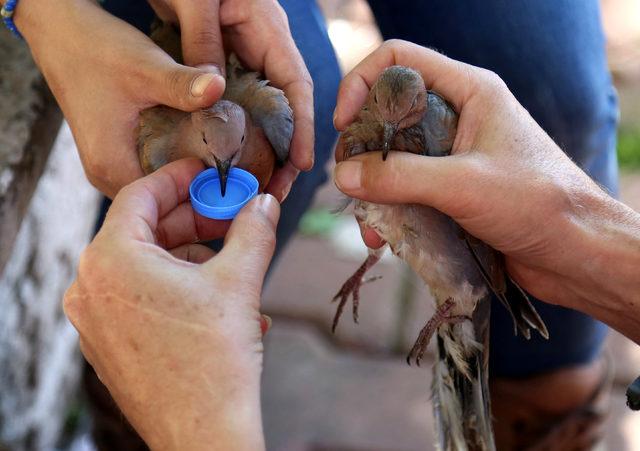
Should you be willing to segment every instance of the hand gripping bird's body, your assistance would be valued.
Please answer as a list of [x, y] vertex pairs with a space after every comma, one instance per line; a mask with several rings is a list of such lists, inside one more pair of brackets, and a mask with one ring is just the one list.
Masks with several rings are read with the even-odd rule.
[[[531, 327], [547, 338], [546, 327], [524, 293], [506, 274], [502, 254], [469, 235], [449, 217], [435, 209], [420, 205], [384, 205], [356, 200], [355, 214], [360, 222], [376, 231], [387, 242], [393, 253], [403, 259], [428, 285], [436, 301], [436, 312], [422, 330], [407, 359], [419, 365], [431, 336], [437, 335], [436, 360], [434, 367], [433, 398], [439, 448], [443, 450], [495, 450], [492, 430], [488, 386], [489, 325], [491, 294], [495, 294], [512, 315], [516, 331], [529, 339]], [[421, 76], [414, 70], [399, 66], [392, 66], [381, 73], [357, 119], [340, 137], [345, 159], [363, 152], [381, 150], [385, 160], [390, 149], [432, 156], [444, 156], [450, 153], [457, 128], [457, 114], [438, 94], [426, 90]], [[335, 298], [339, 303], [333, 326], [334, 330], [348, 297], [353, 296], [353, 311], [356, 322], [360, 287], [365, 272], [378, 261], [382, 251], [370, 250], [368, 259], [345, 284]]]
[[[245, 70], [233, 54], [229, 59], [226, 70], [226, 88], [222, 99], [210, 107], [190, 113], [163, 106], [152, 107], [141, 112], [137, 135], [137, 143], [140, 161], [145, 173], [149, 173], [172, 161], [188, 157], [197, 157], [209, 166], [216, 167], [220, 175], [222, 196], [224, 195], [229, 168], [236, 166], [247, 170], [257, 177], [261, 191], [268, 184], [276, 164], [282, 165], [288, 156], [293, 130], [293, 114], [287, 99], [281, 90], [271, 86], [256, 73]], [[172, 25], [159, 23], [151, 35], [154, 40], [177, 61], [181, 62], [179, 33]]]

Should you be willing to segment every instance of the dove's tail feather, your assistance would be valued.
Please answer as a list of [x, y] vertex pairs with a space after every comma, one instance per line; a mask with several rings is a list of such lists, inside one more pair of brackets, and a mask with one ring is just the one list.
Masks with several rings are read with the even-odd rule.
[[[495, 443], [492, 429], [488, 379], [489, 319], [490, 303], [488, 298], [479, 303], [471, 323], [444, 326], [438, 331], [432, 390], [438, 449], [442, 451], [495, 451]], [[472, 324], [477, 338], [470, 343], [457, 343], [453, 346], [455, 341], [473, 340], [467, 334]], [[459, 349], [465, 349], [464, 366], [459, 363]], [[463, 326], [467, 326], [467, 333], [462, 332]]]
[[627, 400], [627, 404], [630, 409], [635, 410], [640, 410], [640, 377], [638, 377], [633, 383], [629, 385], [626, 392]]
[[[514, 325], [514, 332], [517, 336], [518, 330], [526, 339], [530, 339], [531, 334], [530, 329], [532, 328], [538, 331], [543, 337], [548, 339], [549, 335], [545, 324], [532, 304], [528, 296], [525, 292], [509, 275], [505, 273], [505, 280], [502, 287], [496, 286], [481, 259], [476, 248], [471, 242], [469, 237], [465, 237], [466, 244], [483, 278], [492, 292], [511, 315]], [[501, 262], [504, 257], [499, 253], [494, 255], [499, 257]]]
[[549, 335], [546, 325], [531, 302], [528, 296], [520, 286], [508, 275], [506, 275], [506, 292], [498, 297], [511, 313], [517, 328], [519, 329], [525, 338], [530, 339], [530, 333], [529, 329], [532, 328], [538, 331], [543, 338], [548, 339]]
[[350, 197], [342, 195], [341, 195], [336, 204], [330, 211], [333, 214], [338, 215], [344, 212], [352, 203], [354, 199]]

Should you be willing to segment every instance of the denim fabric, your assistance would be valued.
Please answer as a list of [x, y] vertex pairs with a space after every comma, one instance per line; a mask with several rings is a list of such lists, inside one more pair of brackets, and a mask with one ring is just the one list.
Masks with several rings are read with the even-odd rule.
[[[615, 195], [618, 189], [618, 179], [615, 140], [618, 113], [616, 96], [607, 67], [598, 0], [431, 0], [369, 0], [384, 38], [399, 38], [434, 48], [455, 59], [492, 70], [501, 76], [516, 97], [555, 141], [597, 181]], [[565, 366], [589, 362], [599, 354], [607, 329], [604, 325], [580, 313], [535, 301], [535, 305], [549, 328], [550, 339], [546, 341], [536, 336], [529, 341], [514, 336], [510, 318], [502, 306], [494, 302], [491, 339], [494, 344], [491, 351], [491, 370], [493, 375], [516, 377], [525, 376]]]

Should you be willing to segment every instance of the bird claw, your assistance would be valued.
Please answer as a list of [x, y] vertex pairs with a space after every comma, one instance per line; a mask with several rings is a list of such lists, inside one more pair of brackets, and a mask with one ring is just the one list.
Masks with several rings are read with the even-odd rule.
[[348, 301], [349, 297], [351, 296], [353, 300], [353, 319], [356, 324], [358, 323], [359, 290], [363, 282], [362, 276], [357, 272], [345, 282], [339, 292], [334, 297], [331, 302], [335, 302], [339, 299], [340, 300], [334, 318], [332, 326], [332, 333], [335, 333], [336, 328], [343, 311], [344, 307]]
[[335, 302], [340, 300], [332, 324], [332, 333], [335, 333], [338, 323], [350, 295], [353, 300], [353, 321], [358, 324], [359, 293], [360, 287], [364, 284], [382, 278], [378, 276], [371, 277], [364, 279], [365, 272], [374, 265], [378, 261], [380, 257], [375, 255], [369, 255], [365, 261], [358, 269], [343, 285], [337, 294], [333, 298], [331, 302]]
[[425, 353], [429, 343], [432, 337], [439, 327], [445, 324], [454, 324], [471, 319], [467, 316], [463, 315], [451, 315], [450, 311], [455, 306], [455, 302], [451, 299], [447, 299], [443, 304], [438, 307], [432, 317], [421, 330], [417, 339], [409, 353], [406, 359], [408, 365], [411, 366], [411, 361], [415, 360], [416, 365], [420, 368], [420, 363]]

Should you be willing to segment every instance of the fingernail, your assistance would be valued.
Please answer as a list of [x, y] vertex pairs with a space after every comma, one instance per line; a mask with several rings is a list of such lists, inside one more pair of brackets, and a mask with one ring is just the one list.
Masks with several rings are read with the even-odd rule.
[[335, 183], [338, 188], [339, 189], [344, 192], [351, 192], [359, 190], [361, 187], [361, 183], [362, 163], [359, 161], [355, 161], [351, 160], [338, 163], [335, 169]]
[[198, 76], [192, 83], [191, 88], [191, 95], [195, 97], [201, 97], [204, 93], [208, 86], [210, 85], [214, 78], [218, 77], [220, 76], [215, 74], [209, 73], [203, 74]]
[[258, 197], [258, 206], [267, 217], [274, 227], [278, 226], [277, 225], [280, 213], [280, 205], [277, 199], [273, 196], [269, 194], [260, 194]]
[[261, 322], [260, 320], [261, 331], [263, 336], [268, 332], [272, 325], [272, 320], [270, 316], [263, 314], [261, 314]]
[[215, 81], [222, 84], [223, 87], [226, 82], [222, 75], [219, 67], [214, 65], [202, 65], [198, 68], [208, 71], [200, 75], [193, 80], [190, 91], [192, 96], [197, 97], [201, 97], [209, 86]]
[[291, 190], [293, 183], [294, 182], [292, 182], [287, 185], [287, 186], [283, 188], [280, 198], [281, 198], [281, 202], [284, 202], [288, 196]]
[[333, 115], [333, 125], [336, 130], [337, 130], [336, 124], [337, 116], [337, 106], [334, 110]]

